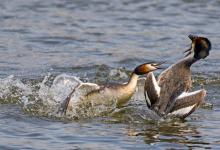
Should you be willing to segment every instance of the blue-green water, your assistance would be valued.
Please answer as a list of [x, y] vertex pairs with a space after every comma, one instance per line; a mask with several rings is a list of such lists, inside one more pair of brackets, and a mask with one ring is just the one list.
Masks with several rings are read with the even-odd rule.
[[[0, 114], [0, 149], [173, 149], [220, 149], [220, 93], [220, 72], [219, 68], [220, 62], [220, 33], [219, 26], [220, 4], [218, 0], [209, 1], [197, 0], [168, 1], [120, 0], [86, 0], [49, 1], [37, 0], [0, 1]], [[83, 80], [98, 83], [123, 82], [128, 80], [130, 71], [139, 64], [150, 61], [166, 61], [165, 68], [183, 57], [183, 51], [189, 47], [190, 41], [186, 36], [190, 34], [196, 34], [208, 37], [212, 43], [212, 49], [209, 57], [196, 63], [192, 68], [194, 81], [194, 89], [206, 88], [207, 92], [206, 102], [213, 103], [213, 107], [202, 107], [185, 120], [161, 121], [149, 120], [142, 110], [146, 108], [140, 84], [138, 91], [125, 109], [113, 115], [100, 115], [96, 117], [81, 118], [75, 119], [56, 115], [54, 110], [51, 106], [53, 100], [62, 99], [62, 94], [67, 93], [70, 88], [61, 86], [53, 87], [53, 81], [57, 76], [78, 77]], [[31, 104], [40, 101], [36, 106]], [[161, 71], [156, 71], [157, 76]], [[60, 95], [58, 90], [62, 90]]]

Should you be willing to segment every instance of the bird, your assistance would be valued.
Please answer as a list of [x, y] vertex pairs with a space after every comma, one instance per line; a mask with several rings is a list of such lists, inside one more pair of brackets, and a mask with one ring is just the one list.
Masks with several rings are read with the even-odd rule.
[[145, 63], [138, 66], [134, 69], [132, 73], [128, 82], [123, 84], [118, 84], [100, 85], [93, 83], [85, 83], [79, 82], [78, 84], [67, 97], [61, 105], [61, 112], [65, 113], [73, 111], [75, 107], [84, 105], [84, 107], [105, 106], [110, 106], [121, 107], [125, 105], [133, 95], [136, 89], [138, 79], [140, 75], [143, 75], [153, 71], [157, 69], [161, 69], [160, 68], [159, 66], [163, 63], [156, 63], [152, 62], [150, 63]]
[[192, 85], [191, 72], [190, 67], [196, 62], [201, 59], [205, 59], [209, 54], [210, 49], [211, 51], [211, 43], [208, 38], [194, 35], [191, 34], [188, 36], [191, 41], [191, 47], [183, 53], [186, 53], [185, 57], [169, 67], [162, 72], [159, 76], [157, 81], [152, 72], [147, 75], [145, 82], [144, 89], [144, 93], [147, 105], [150, 109], [154, 111], [160, 116], [165, 118], [168, 117], [175, 117], [184, 119], [196, 110], [204, 101], [206, 94], [206, 90], [202, 89], [194, 92], [190, 92]]

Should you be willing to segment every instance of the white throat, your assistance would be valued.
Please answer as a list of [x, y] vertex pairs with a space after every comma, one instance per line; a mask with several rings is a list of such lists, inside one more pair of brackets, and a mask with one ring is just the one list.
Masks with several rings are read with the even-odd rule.
[[128, 85], [128, 87], [133, 89], [134, 88], [136, 87], [139, 76], [137, 74], [133, 73], [127, 85]]

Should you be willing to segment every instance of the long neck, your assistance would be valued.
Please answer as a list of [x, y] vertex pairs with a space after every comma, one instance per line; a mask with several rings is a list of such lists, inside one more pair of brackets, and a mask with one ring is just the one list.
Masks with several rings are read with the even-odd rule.
[[133, 72], [130, 78], [130, 79], [126, 85], [127, 87], [131, 89], [135, 89], [137, 84], [137, 81], [139, 76]]
[[132, 73], [132, 74], [129, 81], [127, 82], [129, 83], [124, 84], [118, 88], [116, 92], [115, 91], [114, 95], [117, 96], [117, 106], [121, 106], [128, 102], [129, 99], [131, 98], [135, 91], [137, 83], [138, 77], [138, 75], [134, 73]]
[[194, 56], [192, 55], [189, 56], [179, 61], [181, 62], [178, 63], [182, 63], [190, 67], [192, 64], [199, 60], [199, 59], [194, 58]]

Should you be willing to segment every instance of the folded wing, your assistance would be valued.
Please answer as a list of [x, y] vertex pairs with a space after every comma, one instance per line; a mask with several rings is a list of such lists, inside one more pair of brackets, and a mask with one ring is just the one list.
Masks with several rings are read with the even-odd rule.
[[160, 92], [160, 88], [157, 82], [153, 73], [151, 71], [149, 74], [148, 72], [146, 79], [144, 89], [144, 94], [145, 98], [148, 108], [152, 108], [153, 105], [159, 100]]

